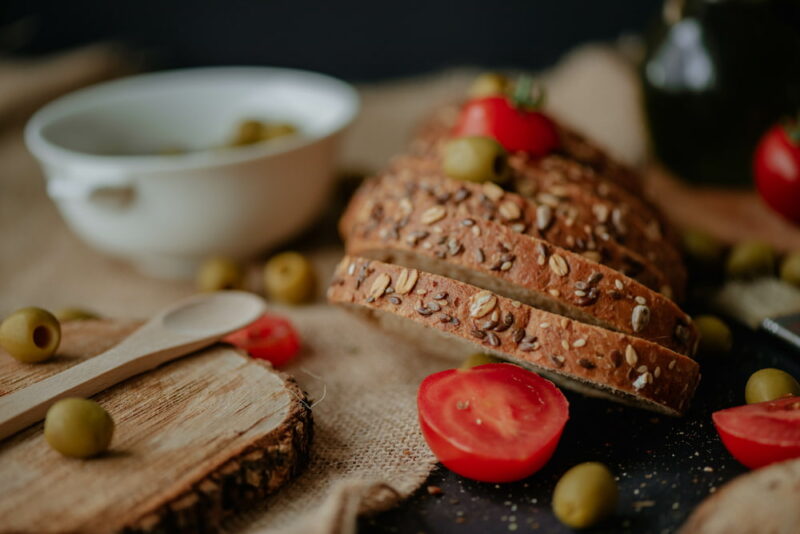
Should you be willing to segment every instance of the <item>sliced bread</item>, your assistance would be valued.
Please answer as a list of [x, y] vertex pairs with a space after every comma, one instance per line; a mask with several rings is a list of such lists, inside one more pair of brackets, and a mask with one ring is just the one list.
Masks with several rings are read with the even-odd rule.
[[328, 301], [359, 311], [377, 319], [385, 326], [425, 340], [425, 349], [436, 352], [455, 353], [478, 349], [525, 366], [548, 377], [566, 388], [671, 415], [678, 415], [684, 412], [699, 380], [699, 370], [696, 361], [652, 342], [583, 323], [531, 307], [474, 286], [432, 274], [363, 258], [346, 256], [337, 267], [328, 291]]
[[[427, 194], [426, 207], [434, 212], [444, 210], [452, 203], [459, 205], [460, 210], [474, 218], [493, 221], [508, 227], [513, 231], [541, 239], [616, 270], [667, 296], [674, 296], [677, 292], [663, 272], [641, 255], [621, 245], [607, 234], [595, 235], [595, 227], [588, 224], [576, 224], [575, 211], [565, 201], [554, 207], [550, 204], [542, 204], [505, 190], [493, 183], [477, 184], [453, 180], [431, 166], [430, 161], [412, 157], [394, 159], [389, 171], [377, 178], [367, 181], [355, 195], [355, 201], [366, 198], [365, 202], [379, 203], [393, 198], [403, 202], [401, 216], [422, 209], [422, 203], [415, 206], [402, 198], [420, 191]], [[348, 236], [351, 217], [348, 211], [339, 225], [343, 236]], [[421, 200], [426, 195], [416, 195]]]
[[682, 354], [693, 355], [698, 341], [698, 334], [690, 319], [673, 301], [612, 269], [585, 257], [562, 249], [539, 238], [523, 234], [502, 223], [484, 218], [462, 191], [471, 192], [476, 198], [481, 187], [465, 183], [442, 204], [436, 192], [423, 187], [398, 190], [393, 187], [382, 187], [378, 180], [370, 183], [353, 198], [342, 222], [348, 253], [424, 270], [475, 285], [540, 308], [585, 322], [653, 341]]
[[[665, 236], [664, 227], [656, 211], [632, 195], [627, 194], [617, 185], [602, 179], [593, 171], [578, 163], [556, 156], [535, 159], [521, 153], [510, 157], [511, 181], [509, 189], [527, 198], [537, 206], [546, 205], [556, 216], [554, 224], [541, 232], [546, 239], [553, 233], [552, 242], [574, 251], [581, 243], [591, 238], [605, 243], [606, 250], [614, 245], [627, 250], [641, 261], [646, 261], [661, 272], [668, 283], [664, 291], [677, 300], [682, 300], [686, 283], [686, 274], [679, 251], [670, 240], [671, 234]], [[395, 158], [393, 165], [400, 173], [410, 171], [419, 176], [446, 176], [442, 170], [441, 154], [431, 153], [423, 156]], [[571, 227], [560, 242], [559, 218]], [[605, 196], [595, 193], [594, 189], [601, 189]], [[571, 235], [576, 241], [569, 241]]]
[[626, 191], [618, 185], [603, 178], [591, 169], [577, 162], [558, 156], [549, 156], [542, 158], [533, 158], [526, 154], [518, 153], [509, 158], [514, 184], [513, 190], [526, 197], [558, 204], [565, 202], [571, 209], [582, 210], [576, 216], [576, 224], [592, 224], [596, 235], [608, 234], [612, 239], [646, 258], [662, 271], [679, 298], [684, 294], [687, 278], [676, 234], [657, 208], [649, 204], [641, 198]]

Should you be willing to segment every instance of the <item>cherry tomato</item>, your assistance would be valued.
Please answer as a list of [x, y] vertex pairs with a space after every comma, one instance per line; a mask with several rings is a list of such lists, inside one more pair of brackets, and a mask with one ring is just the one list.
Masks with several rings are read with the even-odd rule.
[[294, 358], [299, 351], [300, 345], [299, 336], [291, 323], [286, 318], [266, 314], [247, 326], [227, 336], [222, 340], [248, 352], [252, 357], [270, 361], [275, 366], [280, 366]]
[[780, 124], [773, 127], [763, 136], [756, 149], [754, 159], [754, 172], [756, 185], [761, 196], [770, 207], [792, 222], [800, 225], [800, 124], [796, 123], [786, 125]]
[[523, 479], [538, 471], [551, 457], [557, 445], [568, 417], [568, 402], [562, 393], [549, 381], [518, 366], [504, 363], [477, 366], [470, 369], [452, 369], [430, 375], [421, 384], [418, 395], [418, 414], [423, 435], [432, 451], [442, 464], [456, 473], [475, 480], [489, 482], [507, 482]]
[[718, 411], [712, 414], [712, 418], [723, 443], [731, 454], [740, 462], [750, 468], [756, 468], [784, 460], [800, 457], [800, 397], [787, 397], [777, 400], [741, 406]]
[[545, 156], [560, 146], [558, 131], [554, 122], [541, 112], [515, 107], [506, 96], [495, 96], [471, 100], [466, 103], [461, 112], [452, 134], [457, 137], [470, 136], [482, 136], [495, 138], [508, 151], [524, 151], [536, 156]]

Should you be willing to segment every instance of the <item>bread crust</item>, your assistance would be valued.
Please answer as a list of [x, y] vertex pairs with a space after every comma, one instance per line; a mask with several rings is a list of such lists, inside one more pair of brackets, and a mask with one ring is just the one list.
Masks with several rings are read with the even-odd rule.
[[531, 307], [464, 283], [417, 270], [346, 255], [337, 268], [328, 291], [329, 302], [397, 316], [471, 343], [481, 350], [488, 351], [554, 377], [569, 388], [584, 390], [588, 387], [607, 394], [614, 399], [671, 415], [684, 413], [699, 380], [699, 367], [695, 361], [652, 342], [589, 325]]

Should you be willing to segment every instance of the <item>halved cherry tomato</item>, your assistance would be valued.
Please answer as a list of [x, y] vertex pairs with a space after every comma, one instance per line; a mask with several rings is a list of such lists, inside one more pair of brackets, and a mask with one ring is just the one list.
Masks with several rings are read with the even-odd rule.
[[300, 345], [299, 336], [291, 323], [283, 317], [266, 314], [249, 325], [228, 335], [222, 340], [250, 353], [251, 357], [268, 360], [275, 366], [282, 365], [294, 358], [299, 351]]
[[515, 106], [509, 98], [504, 96], [494, 96], [470, 100], [464, 105], [453, 132], [454, 137], [475, 136], [493, 137], [509, 152], [524, 151], [536, 156], [545, 156], [560, 146], [558, 131], [554, 122], [542, 112]]
[[777, 400], [725, 409], [712, 414], [712, 418], [723, 443], [731, 454], [740, 462], [750, 468], [756, 468], [784, 460], [800, 457], [800, 397], [788, 397]]
[[780, 124], [773, 127], [765, 133], [756, 149], [753, 163], [756, 184], [760, 194], [767, 204], [784, 217], [796, 224], [800, 224], [800, 120], [793, 123]]
[[442, 464], [456, 473], [475, 480], [490, 482], [505, 482], [523, 479], [537, 471], [550, 459], [557, 445], [568, 417], [568, 402], [562, 393], [549, 381], [532, 372], [512, 364], [500, 363], [482, 365], [465, 370], [461, 369], [446, 370], [429, 376], [422, 382], [418, 395], [418, 414], [423, 435], [432, 451]]

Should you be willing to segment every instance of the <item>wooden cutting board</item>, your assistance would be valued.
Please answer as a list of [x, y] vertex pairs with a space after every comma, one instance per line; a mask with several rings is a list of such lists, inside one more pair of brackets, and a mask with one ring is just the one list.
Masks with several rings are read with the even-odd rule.
[[[0, 533], [210, 532], [227, 516], [257, 503], [289, 481], [307, 462], [312, 432], [311, 412], [304, 393], [291, 379], [268, 366], [231, 348], [219, 345], [188, 356], [118, 385], [94, 397], [111, 415], [117, 425], [109, 453], [89, 461], [65, 458], [47, 446], [40, 423], [0, 443]], [[19, 363], [0, 351], [0, 395], [7, 394], [105, 351], [136, 329], [140, 323], [117, 321], [65, 322], [58, 356], [45, 364], [31, 365]]]

